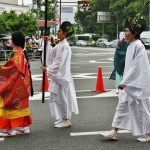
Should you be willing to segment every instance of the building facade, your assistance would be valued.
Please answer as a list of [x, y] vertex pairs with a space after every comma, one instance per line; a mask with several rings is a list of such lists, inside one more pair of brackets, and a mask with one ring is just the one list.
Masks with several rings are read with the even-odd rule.
[[61, 22], [65, 21], [69, 21], [73, 24], [75, 24], [75, 22], [74, 17], [77, 10], [75, 7], [71, 6], [65, 6], [63, 5], [61, 9]]
[[0, 0], [0, 14], [5, 11], [8, 12], [10, 12], [12, 10], [16, 12], [17, 14], [26, 13], [29, 11], [29, 7], [28, 6], [24, 6], [18, 5], [18, 0], [10, 0], [12, 1], [8, 0]]
[[0, 0], [0, 3], [10, 4], [17, 5], [18, 4], [18, 0]]

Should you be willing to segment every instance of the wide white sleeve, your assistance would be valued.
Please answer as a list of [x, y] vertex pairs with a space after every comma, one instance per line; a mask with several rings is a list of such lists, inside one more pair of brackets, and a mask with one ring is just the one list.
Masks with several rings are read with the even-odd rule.
[[134, 60], [132, 65], [131, 66], [129, 70], [125, 75], [121, 83], [122, 84], [126, 85], [124, 90], [125, 90], [127, 94], [131, 96], [132, 98], [136, 100], [137, 99], [142, 99], [150, 97], [150, 91], [149, 93], [150, 85], [150, 68], [146, 52], [144, 51], [146, 50], [143, 50], [139, 53], [138, 53]]
[[[46, 66], [49, 66], [51, 64], [53, 52], [53, 48], [50, 44], [50, 42], [48, 42], [46, 48], [46, 59], [45, 57], [46, 61]], [[42, 49], [42, 62], [44, 62], [44, 46]]]
[[132, 65], [129, 70], [123, 78], [122, 82], [119, 84], [130, 85], [136, 85], [136, 84], [138, 81], [139, 73], [141, 69], [143, 56], [140, 56], [137, 58], [136, 59]]
[[[122, 84], [130, 86], [136, 87], [137, 84], [139, 79], [139, 73], [140, 73], [143, 62], [143, 57], [144, 59], [143, 54], [143, 50], [139, 50], [139, 52], [135, 57], [132, 64], [131, 65], [130, 69], [128, 70], [123, 77], [123, 79], [120, 84]], [[126, 63], [128, 63], [127, 61]]]
[[68, 51], [63, 45], [61, 48], [57, 49], [56, 55], [54, 59], [53, 57], [53, 63], [47, 67], [47, 72], [51, 79], [55, 80], [54, 81], [59, 83], [62, 84], [65, 82], [66, 82], [66, 78], [65, 78], [67, 63], [66, 63], [67, 61]]

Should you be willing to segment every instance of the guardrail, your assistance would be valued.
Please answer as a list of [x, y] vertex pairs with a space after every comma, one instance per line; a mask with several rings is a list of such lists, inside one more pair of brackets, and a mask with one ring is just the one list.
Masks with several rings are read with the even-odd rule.
[[[40, 59], [41, 58], [42, 50], [43, 49], [38, 49], [32, 48], [34, 49], [27, 50], [27, 57], [32, 60]], [[8, 56], [9, 52], [13, 51], [11, 50], [0, 50], [0, 61], [7, 61], [8, 59], [7, 54]]]
[[13, 50], [0, 50], [0, 60], [5, 61], [9, 58], [7, 58], [8, 53], [12, 51]]
[[27, 57], [32, 60], [36, 60], [41, 58], [42, 53], [42, 49], [34, 48], [29, 49], [31, 50], [27, 50]]

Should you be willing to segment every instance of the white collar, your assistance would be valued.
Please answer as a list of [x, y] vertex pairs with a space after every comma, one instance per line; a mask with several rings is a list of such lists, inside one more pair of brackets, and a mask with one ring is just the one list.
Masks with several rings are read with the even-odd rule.
[[62, 43], [62, 44], [67, 42], [67, 39], [66, 38], [63, 40], [59, 42]]

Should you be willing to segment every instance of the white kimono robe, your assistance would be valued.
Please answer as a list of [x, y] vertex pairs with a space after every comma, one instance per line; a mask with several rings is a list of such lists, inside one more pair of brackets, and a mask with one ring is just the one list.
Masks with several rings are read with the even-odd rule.
[[120, 91], [119, 96], [119, 101], [113, 121], [112, 126], [113, 127], [130, 130], [135, 136], [141, 135], [145, 134], [150, 133], [150, 67], [147, 55], [147, 53], [144, 46], [141, 42], [140, 40], [135, 40], [137, 41], [132, 42], [127, 49], [125, 65], [125, 69], [122, 82], [120, 83], [125, 85], [125, 86], [124, 90]]
[[77, 114], [79, 113], [75, 90], [74, 85], [73, 79], [72, 78], [70, 66], [71, 62], [71, 49], [66, 39], [62, 40], [64, 41], [60, 41], [58, 45], [57, 45], [53, 48], [49, 45], [47, 46], [47, 50], [46, 59], [47, 57], [46, 63], [48, 67], [47, 68], [47, 72], [50, 78], [51, 78], [50, 87], [50, 101], [49, 99], [50, 105], [50, 109], [52, 117], [54, 117], [57, 119], [63, 119], [61, 118], [71, 119], [71, 114], [73, 113]]

